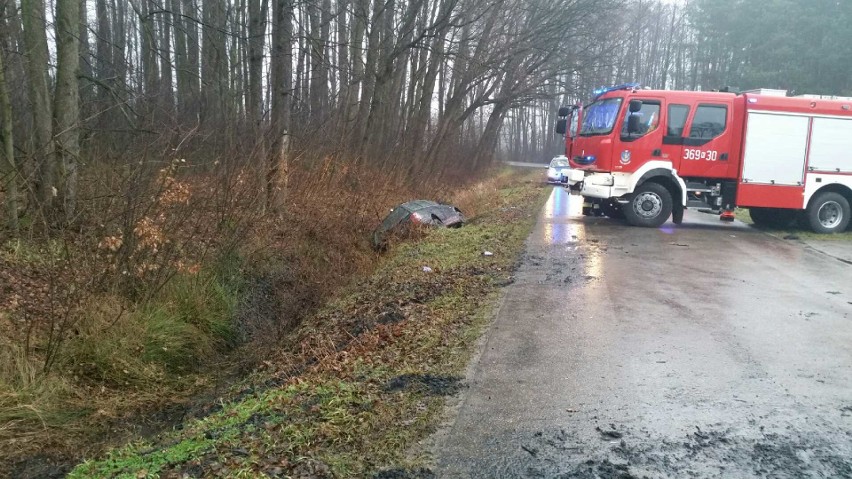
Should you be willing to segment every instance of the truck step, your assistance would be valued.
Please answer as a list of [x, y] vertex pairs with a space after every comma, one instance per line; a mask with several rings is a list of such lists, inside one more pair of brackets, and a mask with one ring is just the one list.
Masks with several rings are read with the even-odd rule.
[[704, 183], [696, 182], [687, 182], [686, 187], [687, 191], [692, 192], [711, 192], [712, 188]]

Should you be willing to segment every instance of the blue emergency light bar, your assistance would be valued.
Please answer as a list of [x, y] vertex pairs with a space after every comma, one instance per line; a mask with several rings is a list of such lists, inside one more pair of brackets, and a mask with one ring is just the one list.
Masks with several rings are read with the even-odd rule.
[[636, 89], [642, 88], [639, 83], [625, 83], [619, 85], [607, 87], [601, 87], [593, 91], [594, 100], [596, 100], [601, 96], [609, 92], [621, 90]]

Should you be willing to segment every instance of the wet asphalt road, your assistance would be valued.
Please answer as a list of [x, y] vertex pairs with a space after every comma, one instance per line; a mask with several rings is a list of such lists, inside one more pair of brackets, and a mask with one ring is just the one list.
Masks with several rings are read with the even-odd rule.
[[723, 224], [715, 216], [688, 212], [683, 226], [668, 224], [659, 229], [632, 228], [611, 219], [579, 217], [579, 199], [556, 187], [536, 226], [515, 283], [508, 290], [464, 392], [453, 424], [436, 441], [436, 477], [558, 477], [599, 478], [718, 477], [852, 477], [852, 266], [801, 243], [774, 238], [739, 223]]

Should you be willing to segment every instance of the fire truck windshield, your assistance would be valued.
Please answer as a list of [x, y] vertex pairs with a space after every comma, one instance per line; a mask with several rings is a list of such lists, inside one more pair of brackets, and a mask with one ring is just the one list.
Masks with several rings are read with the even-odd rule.
[[570, 116], [569, 127], [569, 134], [570, 138], [574, 138], [577, 136], [579, 125], [579, 110], [576, 109], [572, 111]]
[[622, 102], [622, 98], [611, 98], [597, 101], [585, 108], [580, 135], [585, 136], [604, 135], [612, 132]]

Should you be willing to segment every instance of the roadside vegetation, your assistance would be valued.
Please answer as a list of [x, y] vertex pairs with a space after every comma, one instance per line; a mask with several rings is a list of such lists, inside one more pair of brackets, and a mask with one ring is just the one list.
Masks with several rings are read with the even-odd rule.
[[[516, 180], [507, 172], [486, 173], [484, 183], [458, 183], [447, 192], [448, 179], [410, 185], [391, 176], [353, 168], [343, 175], [330, 160], [322, 167], [293, 174], [287, 193], [288, 210], [273, 214], [255, 214], [258, 199], [241, 190], [239, 173], [232, 188], [208, 193], [204, 176], [190, 175], [192, 167], [176, 161], [140, 198], [139, 217], [88, 225], [91, 230], [44, 241], [16, 239], [6, 241], [0, 250], [0, 329], [0, 466], [27, 476], [40, 476], [98, 452], [109, 444], [158, 431], [195, 414], [202, 414], [228, 387], [259, 364], [270, 364], [270, 356], [302, 321], [353, 278], [366, 278], [381, 258], [369, 245], [370, 232], [393, 205], [420, 195], [454, 202], [471, 216], [491, 208], [488, 197], [495, 194], [497, 186]], [[232, 197], [233, 204], [221, 207], [222, 196]], [[109, 218], [114, 211], [105, 206], [104, 217]]]
[[774, 226], [756, 226], [749, 213], [749, 209], [740, 209], [736, 210], [736, 218], [741, 221], [752, 226], [754, 228], [762, 230], [779, 237], [786, 239], [797, 239], [813, 241], [852, 241], [852, 226], [844, 232], [833, 234], [823, 234], [815, 233], [808, 227], [795, 224]]
[[69, 477], [180, 477], [184, 474], [241, 477], [275, 476], [360, 477], [383, 470], [419, 469], [426, 457], [409, 449], [435, 426], [442, 412], [445, 396], [457, 392], [475, 343], [487, 323], [500, 287], [512, 283], [513, 269], [537, 213], [550, 189], [540, 186], [540, 174], [534, 174], [534, 181], [503, 175], [461, 191], [452, 199], [475, 214], [470, 224], [458, 230], [442, 229], [427, 231], [421, 240], [395, 244], [373, 274], [359, 279], [286, 338], [276, 354], [265, 359], [263, 369], [231, 390], [217, 407], [203, 418], [190, 420], [176, 430], [153, 439], [137, 441], [77, 467]]

